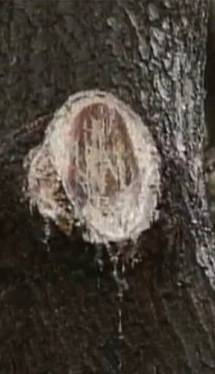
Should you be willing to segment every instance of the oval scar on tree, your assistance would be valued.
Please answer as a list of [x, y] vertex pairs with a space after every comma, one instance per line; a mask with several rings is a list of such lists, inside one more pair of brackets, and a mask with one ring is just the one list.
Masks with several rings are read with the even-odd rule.
[[72, 235], [73, 227], [79, 225], [84, 239], [94, 243], [124, 242], [129, 239], [134, 240], [156, 220], [158, 215], [157, 208], [158, 197], [160, 192], [160, 158], [151, 134], [138, 115], [127, 105], [111, 94], [94, 90], [75, 94], [69, 98], [63, 106], [55, 114], [51, 122], [48, 126], [42, 143], [30, 152], [25, 161], [25, 165], [29, 165], [27, 191], [31, 207], [36, 206], [43, 218], [53, 220], [57, 226], [68, 235]]

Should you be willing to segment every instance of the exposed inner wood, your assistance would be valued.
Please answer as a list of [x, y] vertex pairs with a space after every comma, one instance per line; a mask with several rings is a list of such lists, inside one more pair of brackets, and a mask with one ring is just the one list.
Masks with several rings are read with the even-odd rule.
[[[94, 206], [100, 206], [101, 209], [111, 202], [109, 201], [116, 197], [117, 193], [126, 189], [138, 175], [138, 168], [133, 151], [133, 147], [126, 128], [124, 120], [117, 110], [109, 107], [104, 103], [94, 103], [84, 108], [74, 119], [70, 134], [72, 151], [68, 174], [69, 176], [70, 192], [74, 199], [78, 200], [80, 205], [84, 205], [87, 200]], [[76, 145], [76, 149], [74, 153], [74, 145]]]

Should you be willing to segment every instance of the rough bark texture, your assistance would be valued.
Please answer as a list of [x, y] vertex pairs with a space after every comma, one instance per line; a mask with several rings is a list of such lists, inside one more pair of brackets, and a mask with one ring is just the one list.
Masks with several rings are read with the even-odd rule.
[[[215, 302], [214, 298], [215, 274], [214, 241], [206, 203], [201, 157], [204, 134], [204, 72], [207, 12], [207, 2], [203, 0], [87, 1], [26, 1], [0, 2], [1, 18], [1, 90], [0, 104], [1, 108], [0, 187], [0, 373], [47, 373], [152, 374], [215, 373]], [[142, 237], [137, 245], [142, 261], [133, 269], [127, 268], [126, 277], [129, 287], [122, 304], [123, 340], [118, 337], [118, 308], [117, 288], [112, 276], [110, 264], [107, 257], [102, 275], [95, 264], [95, 249], [77, 241], [70, 241], [53, 228], [49, 244], [44, 243], [43, 222], [35, 215], [30, 215], [27, 203], [22, 200], [22, 189], [24, 174], [22, 163], [24, 156], [42, 137], [48, 118], [32, 126], [20, 127], [23, 122], [54, 110], [73, 92], [94, 88], [99, 88], [113, 93], [129, 104], [140, 114], [154, 136], [162, 158], [163, 193], [160, 205], [160, 221]]]
[[215, 128], [214, 124], [215, 108], [215, 79], [214, 75], [215, 55], [215, 0], [209, 0], [209, 12], [208, 27], [207, 50], [206, 72], [205, 76], [206, 90], [206, 99], [205, 104], [206, 120], [208, 131], [208, 143], [210, 146], [215, 144]]

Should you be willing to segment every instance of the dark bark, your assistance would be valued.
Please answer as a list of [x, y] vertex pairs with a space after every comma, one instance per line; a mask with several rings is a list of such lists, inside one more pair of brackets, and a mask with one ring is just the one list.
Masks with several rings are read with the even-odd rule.
[[[203, 373], [215, 373], [215, 295], [214, 240], [207, 208], [201, 159], [204, 136], [204, 74], [207, 14], [207, 4], [204, 0], [116, 1], [40, 1], [30, 2], [18, 0], [9, 6], [9, 2], [1, 2], [1, 53], [1, 103], [2, 137], [0, 151], [0, 322], [0, 373], [119, 373], [122, 362], [121, 373], [167, 374]], [[19, 128], [22, 122], [56, 109], [72, 92], [94, 88], [99, 88], [113, 93], [132, 106], [141, 116], [153, 135], [162, 158], [162, 196], [160, 204], [160, 219], [154, 227], [142, 236], [136, 245], [142, 261], [132, 269], [128, 267], [125, 274], [130, 289], [125, 293], [122, 307], [123, 341], [117, 336], [119, 303], [116, 284], [112, 278], [111, 265], [105, 253], [105, 268], [101, 275], [95, 264], [95, 248], [77, 240], [69, 240], [53, 226], [49, 244], [43, 242], [43, 223], [37, 213], [31, 217], [27, 202], [23, 201], [22, 187], [24, 178], [23, 159], [27, 152], [42, 139], [48, 118], [36, 125]], [[98, 289], [98, 277], [101, 283]]]

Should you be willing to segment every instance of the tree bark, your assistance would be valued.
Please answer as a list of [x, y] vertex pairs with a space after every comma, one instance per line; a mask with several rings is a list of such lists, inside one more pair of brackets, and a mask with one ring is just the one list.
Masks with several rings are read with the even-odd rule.
[[[205, 0], [116, 1], [41, 1], [29, 2], [18, 0], [13, 3], [1, 3], [2, 20], [1, 31], [1, 68], [5, 68], [2, 80], [1, 100], [2, 136], [0, 148], [0, 275], [0, 373], [49, 373], [160, 374], [215, 373], [215, 301], [214, 297], [215, 273], [214, 236], [207, 207], [202, 160], [202, 152], [205, 134], [204, 109], [204, 70], [205, 66], [208, 4]], [[97, 248], [78, 239], [68, 238], [53, 225], [48, 233], [39, 214], [30, 212], [28, 202], [24, 200], [23, 187], [26, 177], [23, 161], [28, 152], [42, 141], [46, 127], [52, 115], [44, 117], [32, 125], [20, 126], [22, 122], [58, 108], [68, 95], [85, 89], [102, 89], [115, 95], [128, 104], [139, 114], [153, 136], [162, 160], [162, 193], [159, 206], [159, 220], [133, 244], [127, 249], [137, 251], [138, 263], [132, 268], [128, 265], [124, 276], [128, 286], [121, 301], [118, 297], [117, 285], [112, 275], [112, 266], [106, 251], [103, 247], [104, 268], [101, 272], [95, 260]]]

